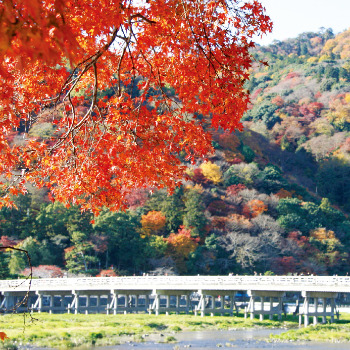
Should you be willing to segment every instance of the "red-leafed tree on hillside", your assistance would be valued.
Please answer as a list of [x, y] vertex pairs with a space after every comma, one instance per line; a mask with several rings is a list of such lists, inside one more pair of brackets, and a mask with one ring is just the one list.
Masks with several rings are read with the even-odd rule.
[[[66, 203], [72, 202], [92, 211], [101, 206], [117, 209], [126, 205], [126, 195], [135, 187], [166, 187], [172, 189], [182, 176], [184, 170], [177, 155], [183, 151], [189, 159], [195, 156], [202, 156], [212, 150], [210, 134], [203, 129], [203, 120], [195, 115], [210, 116], [210, 125], [231, 131], [240, 126], [239, 121], [249, 102], [247, 91], [243, 87], [252, 58], [248, 51], [253, 45], [251, 36], [271, 31], [271, 23], [259, 1], [217, 0], [94, 0], [14, 0], [0, 2], [0, 173], [8, 180], [1, 182], [1, 202], [8, 202], [8, 193], [24, 192], [24, 182], [30, 182], [37, 186], [48, 186], [54, 198]], [[30, 131], [39, 121], [44, 110], [45, 134]], [[11, 143], [14, 129], [25, 133], [23, 143]], [[53, 118], [48, 118], [48, 110]]]

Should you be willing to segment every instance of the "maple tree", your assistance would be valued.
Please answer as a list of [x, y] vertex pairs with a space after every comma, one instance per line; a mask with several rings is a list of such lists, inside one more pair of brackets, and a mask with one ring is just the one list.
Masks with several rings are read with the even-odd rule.
[[192, 179], [195, 183], [200, 184], [206, 185], [207, 184], [210, 182], [203, 174], [203, 172], [201, 168], [197, 168], [193, 170], [193, 174]]
[[[47, 186], [54, 198], [65, 203], [73, 203], [92, 210], [102, 206], [118, 209], [127, 205], [125, 197], [135, 187], [166, 187], [173, 190], [185, 171], [177, 155], [182, 151], [189, 160], [196, 156], [203, 156], [212, 150], [210, 133], [203, 128], [204, 123], [209, 121], [211, 126], [231, 131], [240, 126], [239, 121], [249, 102], [248, 92], [243, 86], [253, 59], [248, 50], [254, 46], [252, 36], [271, 31], [272, 24], [259, 1], [245, 2], [234, 0], [152, 0], [144, 1], [122, 0], [100, 0], [96, 1], [76, 0], [15, 0], [0, 2], [0, 172], [6, 179], [1, 182], [2, 203], [9, 203], [9, 193], [25, 192], [25, 183], [29, 182], [38, 187]], [[31, 131], [41, 119], [50, 124], [45, 126], [45, 136]], [[22, 143], [13, 142], [13, 130], [26, 131]]]
[[187, 269], [185, 261], [191, 253], [195, 251], [198, 245], [199, 237], [194, 238], [191, 233], [191, 229], [186, 229], [185, 226], [180, 226], [180, 227], [177, 233], [171, 233], [168, 238], [165, 239], [168, 245], [168, 252], [173, 258], [176, 264], [176, 266], [179, 272], [187, 272]]
[[166, 223], [166, 218], [161, 211], [151, 211], [146, 214], [142, 215], [141, 222], [142, 226], [142, 230], [146, 235], [150, 235], [152, 233], [156, 233], [163, 229], [165, 227]]
[[254, 200], [250, 200], [247, 204], [245, 204], [242, 210], [243, 215], [249, 218], [252, 217], [254, 218], [255, 217], [261, 214], [268, 209], [267, 205], [262, 201], [257, 199], [252, 199]]
[[192, 237], [190, 229], [186, 229], [184, 226], [180, 226], [178, 233], [171, 233], [167, 239], [165, 240], [167, 241], [170, 248], [176, 255], [186, 258], [190, 253], [194, 251], [198, 243], [199, 239], [198, 237], [196, 238]]
[[53, 265], [38, 265], [40, 266], [36, 266], [32, 267], [32, 269], [28, 268], [24, 269], [21, 274], [25, 276], [28, 276], [31, 272], [33, 275], [33, 277], [38, 278], [61, 278], [65, 275], [64, 274], [61, 268], [57, 266]]

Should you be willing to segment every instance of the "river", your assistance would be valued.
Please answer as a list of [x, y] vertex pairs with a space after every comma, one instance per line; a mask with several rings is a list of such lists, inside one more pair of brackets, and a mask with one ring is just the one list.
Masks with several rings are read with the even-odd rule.
[[268, 329], [245, 329], [247, 330], [213, 331], [204, 331], [182, 332], [171, 335], [176, 339], [177, 343], [162, 343], [170, 335], [151, 335], [145, 337], [145, 342], [141, 343], [129, 342], [118, 346], [98, 347], [92, 349], [97, 350], [128, 350], [132, 349], [149, 350], [179, 350], [188, 349], [192, 350], [225, 349], [248, 349], [252, 350], [265, 349], [298, 350], [350, 350], [349, 343], [292, 342], [284, 343], [267, 341], [270, 334], [278, 334], [284, 331], [279, 329], [274, 330]]

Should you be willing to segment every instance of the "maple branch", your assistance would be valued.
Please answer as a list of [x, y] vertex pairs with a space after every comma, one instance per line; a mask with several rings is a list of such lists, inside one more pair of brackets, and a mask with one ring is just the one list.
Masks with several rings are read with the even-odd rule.
[[[85, 60], [81, 62], [76, 66], [71, 74], [67, 79], [60, 91], [59, 95], [56, 100], [56, 103], [62, 94], [66, 87], [70, 86], [69, 90], [65, 94], [63, 101], [68, 98], [70, 103], [73, 114], [72, 122], [69, 127], [68, 131], [62, 136], [61, 136], [56, 144], [50, 148], [49, 153], [51, 153], [56, 149], [60, 147], [67, 139], [70, 134], [72, 136], [71, 141], [74, 137], [73, 132], [80, 129], [87, 119], [90, 114], [93, 110], [97, 100], [97, 86], [98, 88], [97, 79], [97, 69], [96, 64], [99, 58], [106, 52], [116, 39], [119, 28], [115, 28], [109, 41], [105, 46], [96, 53]], [[94, 71], [94, 84], [92, 100], [90, 107], [83, 117], [78, 123], [74, 125], [74, 122], [76, 119], [74, 108], [71, 98], [71, 94], [82, 77], [92, 67]], [[78, 70], [78, 68], [84, 66], [82, 65], [86, 64], [78, 76], [73, 79], [73, 77]]]
[[[139, 18], [152, 25], [156, 23], [155, 21], [149, 19], [140, 13], [135, 14], [130, 16], [129, 21], [129, 35], [125, 37], [118, 35], [119, 29], [123, 30], [122, 26], [115, 28], [109, 41], [99, 50], [97, 52], [78, 64], [73, 70], [61, 89], [59, 94], [56, 98], [55, 103], [59, 101], [65, 89], [68, 88], [68, 90], [63, 97], [63, 101], [68, 98], [72, 113], [72, 119], [68, 126], [68, 130], [64, 135], [59, 137], [59, 141], [50, 148], [49, 152], [51, 153], [62, 145], [71, 134], [70, 142], [73, 148], [73, 154], [75, 154], [74, 136], [74, 132], [80, 130], [81, 126], [84, 124], [96, 105], [97, 99], [97, 72], [96, 63], [101, 56], [109, 49], [117, 37], [125, 41], [120, 58], [118, 63], [117, 72], [118, 89], [117, 96], [121, 97], [121, 66], [127, 49], [130, 50], [129, 46], [133, 32], [132, 29], [132, 22], [134, 18]], [[91, 105], [89, 109], [78, 123], [74, 125], [76, 119], [76, 115], [73, 103], [71, 99], [71, 94], [81, 79], [91, 68], [93, 68], [94, 72], [94, 87]], [[76, 77], [77, 72], [81, 67], [82, 69]]]
[[200, 43], [193, 29], [193, 27], [187, 14], [187, 12], [183, 0], [181, 0], [181, 3], [183, 7], [185, 15], [186, 20], [193, 36], [196, 43], [202, 53], [203, 53], [207, 60], [209, 65], [212, 65], [213, 68], [216, 73], [216, 69], [213, 63], [212, 62], [210, 57], [209, 57]]
[[130, 17], [130, 21], [135, 18], [140, 18], [147, 22], [147, 23], [151, 24], [155, 24], [158, 22], [149, 19], [141, 14], [140, 13], [136, 13], [138, 14], [135, 14], [131, 16]]
[[127, 38], [124, 38], [125, 42], [125, 46], [123, 48], [121, 56], [119, 60], [117, 69], [118, 83], [118, 89], [117, 96], [120, 97], [121, 95], [121, 66], [123, 59], [125, 55], [126, 50], [128, 47], [130, 42], [131, 36], [131, 29], [129, 35]]

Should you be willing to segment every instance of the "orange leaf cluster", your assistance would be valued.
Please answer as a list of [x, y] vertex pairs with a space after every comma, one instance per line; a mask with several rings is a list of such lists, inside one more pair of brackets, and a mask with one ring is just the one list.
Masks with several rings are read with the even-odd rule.
[[143, 232], [147, 235], [150, 235], [151, 233], [155, 233], [155, 234], [161, 230], [165, 226], [166, 222], [166, 217], [159, 211], [151, 211], [146, 214], [147, 215], [142, 215], [141, 221], [142, 227]]
[[0, 332], [0, 338], [3, 342], [5, 339], [9, 339], [9, 338], [6, 333], [2, 332]]
[[229, 163], [230, 164], [239, 164], [243, 162], [244, 158], [242, 154], [237, 152], [233, 152], [228, 150], [224, 150], [224, 157], [225, 161]]
[[178, 258], [187, 258], [190, 253], [195, 251], [198, 245], [199, 238], [195, 238], [191, 236], [191, 230], [187, 229], [182, 225], [177, 233], [171, 233], [166, 240], [170, 247], [170, 251]]
[[235, 196], [241, 191], [247, 188], [246, 187], [244, 184], [238, 184], [236, 185], [232, 185], [228, 187], [227, 186], [226, 192], [227, 196]]
[[266, 211], [267, 211], [268, 207], [267, 206], [263, 201], [255, 199], [254, 199], [245, 204], [242, 210], [242, 214], [248, 218], [252, 218], [257, 216], [261, 214]]
[[283, 188], [281, 188], [276, 194], [276, 196], [280, 198], [280, 199], [285, 198], [290, 198], [294, 195], [292, 194], [296, 191], [289, 191]]
[[98, 275], [95, 276], [97, 277], [116, 277], [117, 275], [117, 274], [114, 269], [108, 269], [106, 270], [101, 270]]

